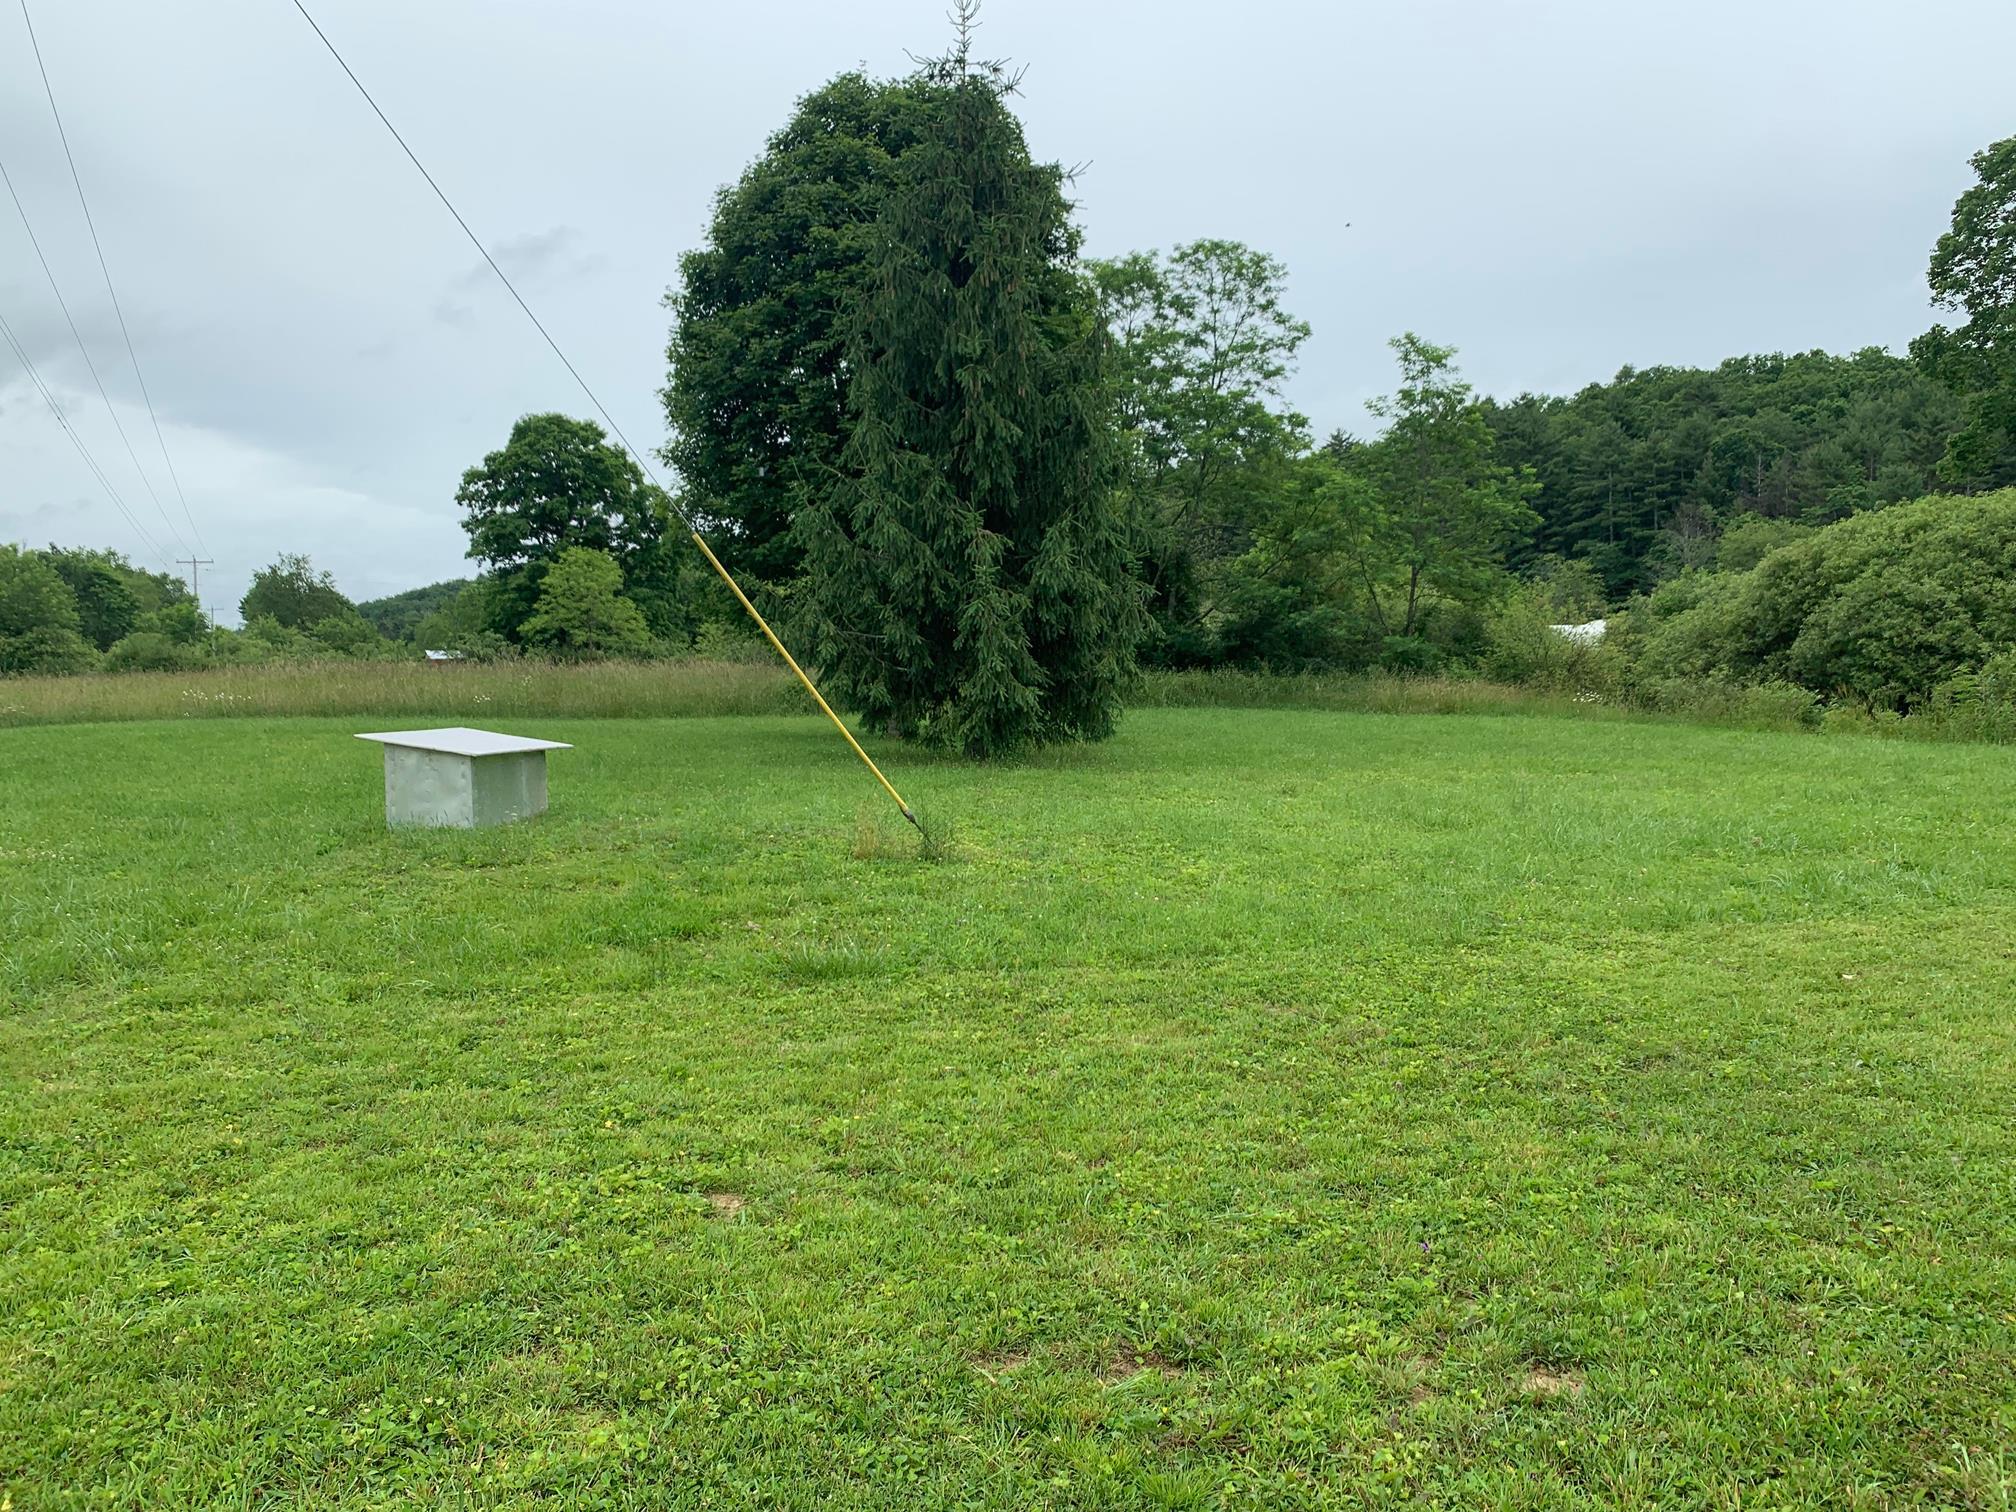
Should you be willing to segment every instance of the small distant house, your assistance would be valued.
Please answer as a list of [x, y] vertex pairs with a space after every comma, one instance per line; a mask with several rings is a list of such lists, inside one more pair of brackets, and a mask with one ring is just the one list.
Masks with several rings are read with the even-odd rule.
[[1607, 619], [1597, 619], [1583, 624], [1560, 624], [1549, 626], [1553, 631], [1566, 639], [1577, 643], [1590, 644], [1602, 640], [1606, 632]]

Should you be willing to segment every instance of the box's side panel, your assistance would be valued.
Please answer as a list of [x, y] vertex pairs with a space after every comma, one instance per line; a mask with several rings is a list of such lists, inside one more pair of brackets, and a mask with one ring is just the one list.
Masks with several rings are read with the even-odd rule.
[[389, 745], [384, 748], [387, 822], [390, 826], [471, 827], [474, 822], [472, 763], [469, 757]]
[[484, 756], [474, 759], [474, 821], [478, 826], [505, 823], [543, 813], [547, 803], [545, 751]]
[[528, 814], [539, 814], [546, 810], [548, 801], [547, 784], [547, 752], [528, 753], [523, 759], [523, 791]]

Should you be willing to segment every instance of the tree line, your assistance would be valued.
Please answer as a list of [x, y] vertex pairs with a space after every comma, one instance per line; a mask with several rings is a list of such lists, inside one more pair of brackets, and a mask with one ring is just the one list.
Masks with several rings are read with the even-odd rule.
[[[14, 552], [0, 561], [0, 668], [167, 665], [199, 656], [377, 655], [435, 645], [474, 655], [634, 656], [746, 646], [739, 610], [683, 538], [684, 512], [822, 672], [830, 690], [875, 730], [979, 754], [1106, 733], [1138, 668], [1223, 666], [1556, 676], [1558, 659], [1534, 626], [1610, 616], [1620, 630], [1613, 655], [1649, 655], [1647, 676], [1828, 678], [1834, 662], [1673, 650], [1676, 623], [1698, 642], [1734, 580], [1902, 503], [1936, 516], [2016, 480], [2016, 137], [1985, 150], [1930, 263], [1933, 301], [1952, 316], [1898, 356], [1879, 350], [1736, 357], [1712, 369], [1634, 368], [1568, 397], [1482, 398], [1462, 378], [1452, 349], [1408, 332], [1393, 338], [1395, 376], [1372, 435], [1317, 430], [1284, 396], [1310, 327], [1288, 309], [1288, 270], [1269, 254], [1225, 238], [1106, 260], [1083, 257], [1065, 170], [1032, 159], [1013, 109], [1014, 76], [968, 56], [964, 43], [903, 79], [845, 73], [810, 93], [713, 209], [704, 244], [681, 258], [662, 392], [681, 510], [593, 423], [555, 414], [524, 416], [457, 490], [477, 577], [354, 605], [304, 559], [285, 556], [254, 581], [240, 633], [208, 631], [173, 586], [103, 554]], [[1905, 703], [1926, 693], [1922, 677], [1806, 685]], [[136, 607], [106, 613], [113, 578]]]

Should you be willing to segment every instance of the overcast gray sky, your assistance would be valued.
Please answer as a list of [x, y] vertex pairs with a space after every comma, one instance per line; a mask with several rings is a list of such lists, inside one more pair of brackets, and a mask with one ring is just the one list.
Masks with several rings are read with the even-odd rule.
[[[1459, 347], [1464, 372], [1485, 392], [1568, 391], [1629, 364], [1709, 364], [1738, 352], [1902, 346], [1930, 322], [1923, 266], [1979, 147], [2016, 131], [2016, 5], [2006, 0], [1572, 0], [1333, 5], [1272, 0], [988, 0], [979, 50], [1027, 65], [1022, 112], [1037, 154], [1083, 164], [1079, 215], [1096, 256], [1218, 235], [1271, 251], [1291, 268], [1291, 308], [1314, 325], [1291, 395], [1318, 429], [1367, 426], [1361, 402], [1389, 386], [1388, 337], [1406, 328]], [[168, 516], [156, 513], [79, 358], [11, 204], [0, 198], [0, 310], [164, 557], [199, 533], [210, 557], [202, 596], [230, 622], [252, 571], [284, 550], [307, 551], [360, 600], [469, 571], [453, 495], [461, 470], [501, 443], [519, 413], [589, 408], [286, 0], [30, 0], [50, 73], [195, 529], [168, 486], [71, 189], [20, 17], [0, 6], [0, 160], [5, 162]], [[895, 74], [946, 40], [942, 0], [309, 0], [311, 9], [639, 446], [660, 444], [666, 286], [704, 229], [713, 190], [736, 176], [802, 92], [848, 66]], [[0, 347], [0, 541], [111, 545], [161, 565], [87, 472], [10, 352]]]

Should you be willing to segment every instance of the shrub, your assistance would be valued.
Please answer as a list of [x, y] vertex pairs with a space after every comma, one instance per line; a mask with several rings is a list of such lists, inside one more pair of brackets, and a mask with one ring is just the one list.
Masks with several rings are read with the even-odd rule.
[[1741, 575], [1699, 572], [1686, 574], [1661, 585], [1642, 601], [1632, 620], [1638, 635], [1637, 655], [1644, 673], [1654, 678], [1712, 678], [1732, 675], [1733, 648], [1739, 641], [1745, 579]]
[[298, 660], [316, 659], [327, 654], [326, 648], [303, 631], [283, 624], [272, 616], [263, 616], [249, 620], [238, 638], [246, 659], [255, 661]]
[[777, 662], [776, 652], [745, 617], [740, 622], [710, 619], [701, 624], [693, 640], [691, 655], [704, 660], [744, 664], [764, 664]]
[[1719, 572], [1746, 572], [1753, 569], [1768, 555], [1780, 548], [1809, 536], [1813, 528], [1790, 520], [1747, 514], [1739, 517], [1724, 530], [1716, 545], [1715, 566]]
[[1557, 555], [1545, 555], [1525, 570], [1526, 592], [1549, 618], [1549, 623], [1584, 623], [1605, 616], [1607, 602], [1605, 586], [1600, 576], [1586, 559], [1565, 559]]
[[210, 628], [196, 604], [191, 599], [172, 600], [143, 615], [134, 627], [136, 631], [158, 632], [181, 646], [198, 646], [206, 640]]
[[1989, 657], [1976, 673], [1962, 674], [1941, 685], [1914, 714], [1913, 721], [1935, 727], [1946, 737], [1999, 742], [2016, 742], [2016, 650], [2005, 650]]
[[1509, 596], [1487, 619], [1479, 665], [1486, 676], [1499, 681], [1566, 693], [1610, 692], [1618, 682], [1618, 655], [1606, 640], [1588, 641], [1571, 639], [1553, 628], [1559, 600], [1545, 590], [1528, 588]]
[[1383, 670], [1407, 674], [1431, 673], [1440, 669], [1446, 660], [1441, 648], [1423, 636], [1387, 635], [1382, 641], [1379, 662]]
[[1984, 702], [2001, 706], [2016, 712], [2016, 646], [1996, 653], [1985, 661], [1975, 679], [1978, 696]]
[[391, 646], [355, 608], [347, 605], [337, 611], [307, 626], [308, 636], [326, 651], [348, 656], [367, 657], [382, 653]]
[[159, 631], [140, 630], [129, 634], [113, 644], [104, 655], [104, 670], [116, 672], [171, 671], [193, 665], [199, 659], [192, 649], [179, 644]]
[[461, 652], [465, 659], [485, 663], [509, 661], [523, 655], [519, 648], [496, 631], [484, 629], [476, 629], [458, 633], [448, 638], [446, 646], [436, 645], [425, 649], [443, 649]]
[[98, 658], [96, 653], [77, 631], [63, 627], [45, 626], [30, 629], [17, 635], [0, 635], [0, 674], [67, 675], [91, 670]]
[[1783, 681], [1879, 708], [1906, 710], [1919, 706], [1956, 676], [1977, 670], [1996, 650], [2016, 642], [2016, 489], [1976, 498], [1934, 497], [1839, 522], [1773, 550], [1749, 573], [1699, 575], [1653, 593], [1641, 662], [1652, 677], [1709, 677], [1745, 682]]

